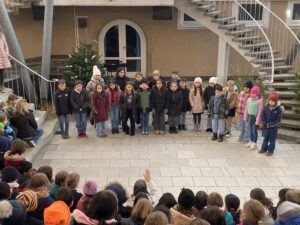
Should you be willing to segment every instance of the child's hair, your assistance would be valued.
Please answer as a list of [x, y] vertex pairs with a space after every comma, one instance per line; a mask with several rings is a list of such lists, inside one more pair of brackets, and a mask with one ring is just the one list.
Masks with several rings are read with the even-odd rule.
[[207, 206], [207, 202], [208, 196], [206, 192], [204, 191], [198, 191], [195, 196], [194, 208], [196, 208], [199, 212], [204, 208]]
[[65, 202], [67, 206], [71, 206], [71, 205], [73, 201], [73, 192], [70, 188], [66, 187], [60, 187], [57, 191], [55, 195], [55, 200], [57, 201], [61, 201]]
[[207, 205], [210, 206], [214, 206], [223, 207], [223, 203], [224, 204], [222, 196], [218, 193], [217, 192], [213, 192], [209, 194], [207, 200]]
[[252, 199], [250, 200], [245, 202], [243, 208], [243, 220], [249, 221], [256, 224], [261, 225], [263, 225], [262, 221], [265, 215], [265, 212], [264, 207], [259, 201]]
[[23, 161], [20, 165], [20, 166], [19, 170], [20, 174], [24, 174], [24, 173], [29, 171], [33, 167], [31, 162], [27, 161]]
[[297, 204], [300, 205], [300, 190], [294, 189], [289, 189], [286, 193], [285, 198], [286, 196], [286, 201], [292, 202]]
[[258, 201], [269, 210], [274, 220], [275, 218], [276, 220], [276, 210], [273, 205], [273, 203], [271, 199], [266, 197], [265, 192], [260, 188], [256, 188], [251, 190], [250, 195], [251, 199], [254, 199]]
[[170, 82], [169, 88], [170, 87], [174, 84], [176, 84], [176, 87], [178, 87], [178, 83], [175, 81], [171, 81], [173, 82]]
[[17, 95], [12, 93], [12, 94], [9, 95], [8, 98], [7, 102], [9, 103], [11, 101], [19, 99], [18, 98], [18, 96]]
[[143, 74], [140, 72], [136, 72], [135, 77], [139, 75], [143, 77]]
[[164, 213], [159, 211], [155, 211], [157, 212], [152, 212], [147, 218], [144, 224], [145, 225], [167, 225], [168, 223], [168, 219]]
[[4, 113], [0, 113], [0, 122], [2, 122], [3, 123], [7, 118], [6, 114]]
[[169, 225], [170, 224], [172, 224], [172, 217], [171, 210], [165, 206], [161, 205], [160, 206], [156, 206], [153, 210], [152, 212], [157, 212], [157, 211], [161, 212], [167, 217]]
[[16, 115], [26, 115], [28, 112], [27, 104], [28, 104], [26, 100], [24, 99], [20, 100], [19, 100], [16, 105]]
[[177, 202], [174, 196], [172, 195], [174, 194], [168, 193], [164, 193], [159, 200], [158, 205], [159, 206], [164, 206], [170, 209], [170, 208], [174, 207], [177, 203]]
[[185, 82], [186, 83], [187, 82], [185, 78], [181, 78], [180, 81], [181, 82]]
[[[199, 82], [200, 86], [199, 87], [200, 96], [202, 97], [203, 95], [203, 91], [202, 84], [203, 83]], [[195, 86], [195, 82], [194, 85], [194, 96], [198, 95], [197, 94], [197, 87]]]
[[232, 80], [228, 80], [227, 83], [227, 85], [234, 86], [235, 84], [236, 83]]
[[7, 103], [3, 102], [0, 102], [0, 109], [2, 109], [2, 110], [6, 107]]
[[132, 88], [132, 93], [134, 93], [134, 88], [133, 87], [134, 87], [132, 82], [130, 81], [128, 81], [125, 86], [125, 88], [124, 92], [127, 93], [127, 88], [129, 85], [132, 86], [133, 89]]
[[34, 175], [33, 175], [30, 180], [27, 186], [27, 187], [28, 190], [39, 191], [41, 187], [42, 188], [44, 187], [49, 188], [51, 184], [50, 183], [47, 177], [44, 173], [38, 173]]
[[53, 181], [53, 177], [52, 179], [53, 175], [53, 168], [51, 166], [43, 165], [45, 166], [41, 166], [37, 171], [37, 173], [44, 173], [47, 177], [50, 183], [54, 182]]
[[68, 175], [66, 179], [66, 186], [72, 189], [73, 190], [77, 188], [80, 180], [80, 175], [77, 173], [72, 173]]
[[280, 189], [278, 193], [279, 200], [277, 204], [277, 209], [281, 203], [285, 201], [286, 201], [286, 194], [289, 189], [290, 188], [282, 188], [284, 189]]
[[148, 195], [144, 192], [138, 192], [135, 196], [133, 206], [135, 206], [137, 202], [141, 199], [145, 199], [149, 200], [149, 199]]
[[102, 90], [100, 94], [103, 95], [105, 92], [104, 87], [101, 83], [97, 83], [99, 84], [96, 84], [94, 91], [94, 95], [99, 95], [99, 93], [97, 91], [97, 87], [100, 86], [102, 87]]
[[95, 219], [101, 221], [102, 221], [114, 218], [115, 214], [117, 213], [118, 207], [118, 201], [116, 196], [115, 193], [109, 190], [106, 190], [98, 192], [91, 201], [87, 211], [87, 216], [91, 218], [91, 219]]
[[67, 171], [63, 170], [61, 171], [60, 171], [56, 174], [55, 179], [55, 184], [59, 186], [64, 186], [66, 181], [66, 179], [69, 174]]
[[58, 85], [65, 84], [66, 84], [66, 81], [64, 79], [60, 79], [58, 82]]
[[193, 219], [190, 223], [189, 225], [209, 225], [211, 224], [206, 221], [207, 220], [199, 219]]
[[240, 213], [239, 209], [240, 205], [240, 200], [236, 195], [232, 194], [229, 194], [225, 196], [225, 206], [227, 211], [230, 212], [236, 224], [238, 224], [239, 223]]
[[21, 155], [25, 153], [26, 149], [26, 145], [24, 141], [20, 139], [19, 140], [18, 138], [13, 141], [11, 146], [11, 150], [8, 155], [10, 156], [18, 154]]
[[133, 208], [132, 210], [132, 214], [131, 214], [133, 219], [136, 219], [141, 222], [144, 223], [148, 216], [152, 211], [152, 204], [148, 199], [142, 198], [143, 199], [139, 199], [136, 204]]
[[74, 84], [74, 88], [75, 87], [80, 84], [81, 85], [83, 86], [83, 82], [80, 80], [76, 80]]
[[119, 205], [123, 205], [127, 200], [128, 198], [128, 194], [126, 188], [120, 183], [116, 181], [109, 183], [105, 188], [105, 190], [110, 190], [116, 193], [118, 199], [118, 203]]
[[205, 220], [209, 222], [210, 224], [211, 225], [226, 225], [224, 212], [217, 206], [216, 205], [214, 206], [208, 206], [208, 207], [203, 209], [200, 213], [200, 218]]
[[116, 71], [116, 76], [119, 76], [119, 73], [124, 70], [124, 73], [126, 71], [124, 67], [118, 67]]

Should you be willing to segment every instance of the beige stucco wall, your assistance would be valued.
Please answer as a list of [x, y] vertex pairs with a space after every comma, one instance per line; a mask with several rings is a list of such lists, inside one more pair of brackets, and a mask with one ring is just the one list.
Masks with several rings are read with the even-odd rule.
[[[109, 22], [116, 19], [128, 19], [138, 24], [144, 32], [147, 40], [147, 69], [148, 73], [154, 69], [160, 69], [163, 75], [168, 75], [172, 69], [176, 68], [185, 76], [193, 76], [198, 75], [203, 76], [216, 75], [217, 64], [218, 37], [207, 29], [177, 29], [177, 11], [174, 9], [172, 21], [156, 21], [152, 20], [152, 7], [56, 7], [54, 24], [52, 50], [52, 55], [65, 55], [73, 52], [75, 45], [75, 35], [74, 16], [88, 16], [88, 28], [80, 30], [80, 39], [89, 41], [98, 39], [98, 36], [102, 28]], [[34, 21], [32, 18], [32, 13], [31, 9], [22, 9], [20, 14], [11, 17], [14, 26], [23, 51], [26, 58], [39, 57], [42, 53], [42, 43], [43, 21]], [[229, 73], [237, 75], [248, 75], [253, 73], [251, 66], [236, 52], [231, 49], [229, 64]]]

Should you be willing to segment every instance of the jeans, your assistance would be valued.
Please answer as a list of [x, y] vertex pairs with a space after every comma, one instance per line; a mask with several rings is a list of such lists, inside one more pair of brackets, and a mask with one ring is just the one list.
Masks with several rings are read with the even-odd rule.
[[149, 131], [149, 112], [142, 112], [141, 110], [140, 114], [141, 120], [141, 125], [142, 131]]
[[96, 125], [96, 132], [97, 136], [100, 135], [104, 135], [106, 133], [105, 130], [105, 121], [100, 121], [102, 122], [97, 122]]
[[185, 125], [186, 119], [186, 112], [181, 112], [180, 116], [179, 117], [179, 125]]
[[213, 133], [215, 134], [224, 135], [225, 129], [225, 119], [223, 119], [225, 118], [221, 119], [220, 120], [218, 115], [214, 115], [211, 121], [212, 121], [212, 125]]
[[266, 129], [266, 127], [264, 131], [264, 136], [263, 143], [261, 149], [262, 150], [266, 152], [274, 153], [275, 147], [277, 136], [277, 134], [278, 128], [270, 128]]
[[86, 130], [87, 124], [87, 113], [85, 112], [76, 112], [75, 115], [76, 122], [76, 126], [78, 133], [83, 132], [87, 131]]
[[194, 124], [201, 124], [201, 113], [193, 113], [193, 118]]
[[41, 136], [43, 135], [44, 131], [42, 128], [37, 128], [38, 134], [32, 137], [32, 141], [34, 141], [34, 143], [37, 143]]
[[133, 134], [135, 133], [135, 122], [133, 113], [132, 109], [127, 109], [124, 113], [125, 113], [125, 117], [123, 114], [122, 127], [124, 132], [129, 133], [129, 128], [127, 122], [129, 118], [130, 120], [130, 133]]
[[232, 123], [233, 117], [229, 116], [228, 116], [225, 122], [225, 133], [230, 133], [232, 127]]
[[154, 130], [158, 130], [163, 131], [165, 130], [165, 112], [163, 111], [161, 112], [155, 111], [154, 115], [153, 124]]
[[241, 114], [239, 116], [239, 126], [240, 134], [239, 138], [240, 140], [249, 141], [250, 137], [250, 131], [248, 122], [244, 121], [244, 116], [245, 115]]
[[179, 118], [181, 117], [177, 116], [170, 116], [169, 114], [168, 118], [168, 122], [170, 127], [177, 127], [178, 126]]
[[64, 135], [68, 135], [69, 129], [69, 115], [67, 114], [63, 114], [59, 116], [60, 128], [61, 134]]
[[255, 124], [251, 124], [249, 125], [250, 131], [250, 141], [256, 143], [258, 138], [257, 125]]
[[119, 114], [120, 108], [119, 110], [119, 105], [113, 104], [111, 108], [110, 117], [111, 121], [111, 125], [112, 129], [118, 129], [119, 119]]

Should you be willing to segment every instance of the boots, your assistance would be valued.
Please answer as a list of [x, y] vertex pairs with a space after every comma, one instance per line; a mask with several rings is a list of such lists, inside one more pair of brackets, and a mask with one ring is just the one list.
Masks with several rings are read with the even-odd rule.
[[169, 133], [172, 134], [173, 132], [173, 127], [169, 127]]
[[179, 133], [178, 132], [176, 127], [173, 127], [173, 133], [175, 134]]
[[187, 130], [185, 125], [182, 125], [181, 129], [182, 127], [182, 130]]
[[182, 125], [178, 125], [178, 130], [181, 131], [182, 129]]
[[218, 140], [218, 142], [223, 142], [224, 135], [222, 134], [220, 134]]
[[213, 141], [217, 140], [218, 139], [217, 134], [218, 133], [213, 133], [213, 135], [211, 139]]

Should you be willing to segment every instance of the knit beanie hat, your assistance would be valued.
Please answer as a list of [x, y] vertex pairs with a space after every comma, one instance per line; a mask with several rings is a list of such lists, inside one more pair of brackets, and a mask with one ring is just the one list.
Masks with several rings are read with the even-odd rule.
[[111, 184], [109, 185], [104, 189], [106, 190], [110, 190], [116, 193], [118, 200], [119, 205], [123, 205], [123, 203], [125, 203], [127, 199], [125, 190], [119, 185], [115, 184]]
[[223, 89], [223, 86], [221, 85], [217, 85], [216, 88], [217, 91], [221, 91], [222, 93]]
[[57, 201], [53, 203], [50, 206], [44, 210], [44, 224], [47, 225], [69, 225], [71, 220], [71, 215], [70, 210], [66, 204], [62, 201]]
[[32, 163], [28, 161], [23, 161], [20, 166], [19, 171], [22, 175], [24, 172], [28, 172], [31, 168], [32, 170]]
[[252, 89], [253, 85], [251, 81], [248, 81], [244, 83], [244, 87], [248, 87], [246, 88]]
[[271, 92], [269, 96], [269, 100], [271, 100], [275, 102], [278, 102], [279, 98], [278, 94], [275, 92]]
[[212, 77], [209, 79], [209, 83], [217, 84], [217, 77]]
[[0, 184], [0, 200], [4, 200], [9, 198], [10, 194], [10, 189], [9, 185], [5, 182], [1, 181]]
[[191, 209], [193, 207], [195, 199], [195, 196], [192, 190], [187, 188], [183, 188], [180, 193], [178, 198], [178, 202], [179, 206], [180, 206], [187, 210]]
[[100, 75], [101, 77], [101, 72], [98, 68], [97, 65], [94, 65], [93, 68], [93, 76]]
[[13, 209], [12, 205], [8, 202], [10, 201], [5, 200], [1, 200], [3, 201], [0, 201], [0, 221], [4, 219], [6, 219], [10, 217], [12, 215]]
[[160, 76], [160, 71], [158, 70], [154, 70], [152, 73], [152, 75]]
[[22, 192], [15, 198], [23, 205], [24, 205], [27, 210], [27, 212], [31, 212], [37, 209], [38, 201], [38, 197], [36, 192], [29, 190]]
[[83, 187], [83, 193], [86, 195], [90, 196], [94, 196], [97, 192], [97, 186], [96, 182], [89, 180], [90, 181], [86, 181]]
[[147, 184], [146, 184], [145, 180], [140, 179], [136, 181], [134, 185], [133, 192], [134, 196], [135, 195], [139, 192], [143, 192], [148, 194]]
[[251, 89], [251, 94], [254, 94], [259, 95], [260, 93], [260, 89], [257, 85], [255, 86]]
[[7, 183], [11, 183], [16, 181], [19, 175], [19, 174], [16, 168], [12, 167], [7, 167], [3, 169], [2, 168], [1, 175], [1, 181], [3, 181]]
[[202, 79], [200, 77], [196, 77], [194, 80], [194, 84], [195, 83], [197, 82], [202, 84]]

